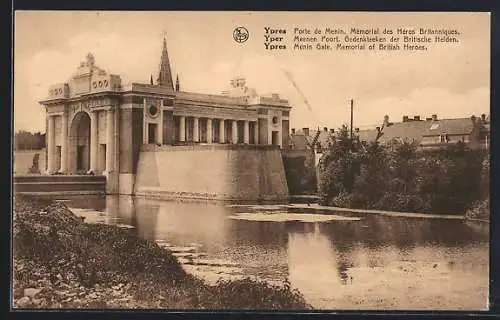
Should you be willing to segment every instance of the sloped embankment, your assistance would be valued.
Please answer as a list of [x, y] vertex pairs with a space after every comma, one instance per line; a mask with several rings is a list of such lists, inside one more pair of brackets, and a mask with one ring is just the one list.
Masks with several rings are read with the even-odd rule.
[[16, 196], [14, 200], [13, 243], [13, 303], [16, 308], [140, 308], [191, 309], [300, 309], [309, 308], [301, 294], [287, 285], [280, 287], [250, 279], [227, 281], [220, 281], [214, 286], [208, 285], [185, 272], [171, 253], [152, 242], [138, 238], [134, 229], [122, 229], [115, 226], [84, 223], [82, 219], [76, 216], [62, 203], [46, 201], [24, 196]]

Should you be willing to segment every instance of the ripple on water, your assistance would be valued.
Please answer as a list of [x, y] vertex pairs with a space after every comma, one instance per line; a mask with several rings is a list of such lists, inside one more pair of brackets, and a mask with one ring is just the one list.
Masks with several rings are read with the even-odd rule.
[[358, 221], [362, 219], [359, 217], [350, 217], [338, 215], [328, 214], [312, 214], [300, 213], [278, 212], [275, 213], [271, 212], [247, 212], [243, 213], [235, 213], [228, 218], [233, 219], [240, 220], [257, 221], [261, 221], [282, 222], [291, 221], [308, 222], [312, 223], [316, 222], [339, 221]]

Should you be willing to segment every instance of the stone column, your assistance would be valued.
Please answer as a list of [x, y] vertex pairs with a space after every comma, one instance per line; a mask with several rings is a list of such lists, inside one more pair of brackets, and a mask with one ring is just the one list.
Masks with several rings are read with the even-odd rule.
[[194, 117], [193, 120], [193, 141], [195, 142], [199, 142], [199, 119], [198, 117]]
[[219, 143], [224, 143], [225, 141], [225, 123], [224, 119], [220, 119], [219, 126]]
[[259, 129], [258, 122], [259, 124], [258, 119], [256, 122], [255, 120], [254, 131], [254, 142], [257, 146], [259, 143]]
[[48, 138], [47, 144], [48, 142], [47, 151], [47, 173], [50, 174], [54, 173], [55, 165], [54, 160], [55, 162], [55, 117], [51, 115], [48, 115], [48, 126], [47, 130]]
[[207, 120], [207, 143], [211, 144], [213, 142], [212, 131], [212, 120], [213, 119], [209, 118]]
[[281, 149], [282, 145], [282, 128], [281, 126], [278, 132], [278, 144]]
[[179, 140], [182, 142], [186, 141], [185, 140], [186, 134], [185, 136], [186, 130], [186, 121], [185, 116], [180, 116], [180, 126], [179, 131], [180, 129]]
[[147, 118], [146, 116], [147, 112], [146, 102], [146, 98], [143, 98], [143, 144], [148, 144], [149, 135], [147, 121], [146, 122]]
[[232, 122], [232, 142], [233, 144], [237, 144], [238, 142], [238, 133], [237, 122], [238, 121], [234, 120]]
[[114, 111], [113, 109], [109, 109], [106, 113], [106, 128], [107, 132], [106, 133], [107, 137], [106, 138], [107, 143], [106, 148], [106, 172], [110, 172], [114, 171]]
[[246, 120], [244, 122], [244, 142], [245, 144], [249, 144], [249, 122], [250, 121]]
[[96, 173], [98, 164], [98, 129], [98, 116], [97, 111], [91, 111], [90, 114], [90, 140], [91, 138], [90, 145], [90, 171]]
[[65, 113], [62, 115], [61, 128], [61, 165], [60, 172], [65, 173], [69, 172], [68, 171], [68, 115], [69, 114]]
[[159, 116], [160, 120], [158, 125], [157, 126], [157, 143], [161, 145], [163, 145], [164, 141], [163, 143], [163, 112], [162, 105], [163, 107], [163, 102], [162, 102], [159, 107], [160, 116], [159, 114]]

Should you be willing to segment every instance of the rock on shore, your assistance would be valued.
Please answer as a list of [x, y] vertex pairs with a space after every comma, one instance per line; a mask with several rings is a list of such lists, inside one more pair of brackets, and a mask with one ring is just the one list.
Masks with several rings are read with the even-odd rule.
[[14, 263], [13, 274], [13, 305], [17, 308], [114, 308], [219, 309], [302, 309], [310, 307], [299, 292], [290, 288], [288, 284], [283, 287], [249, 279], [230, 281], [220, 281], [214, 286], [207, 285], [202, 281], [186, 273], [172, 254], [167, 250], [152, 242], [138, 238], [136, 229], [123, 229], [115, 226], [84, 223], [82, 219], [74, 215], [63, 203], [48, 201], [17, 195], [14, 199], [13, 236]]

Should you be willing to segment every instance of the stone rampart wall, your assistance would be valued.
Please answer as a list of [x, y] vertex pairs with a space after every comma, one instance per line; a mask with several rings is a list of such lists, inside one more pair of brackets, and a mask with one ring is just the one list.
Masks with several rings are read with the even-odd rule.
[[164, 198], [190, 198], [228, 200], [244, 200], [257, 201], [261, 200], [284, 201], [288, 199], [288, 189], [280, 150], [276, 148], [214, 145], [198, 146], [143, 148], [140, 153], [138, 168], [134, 190], [136, 195], [140, 195]]

